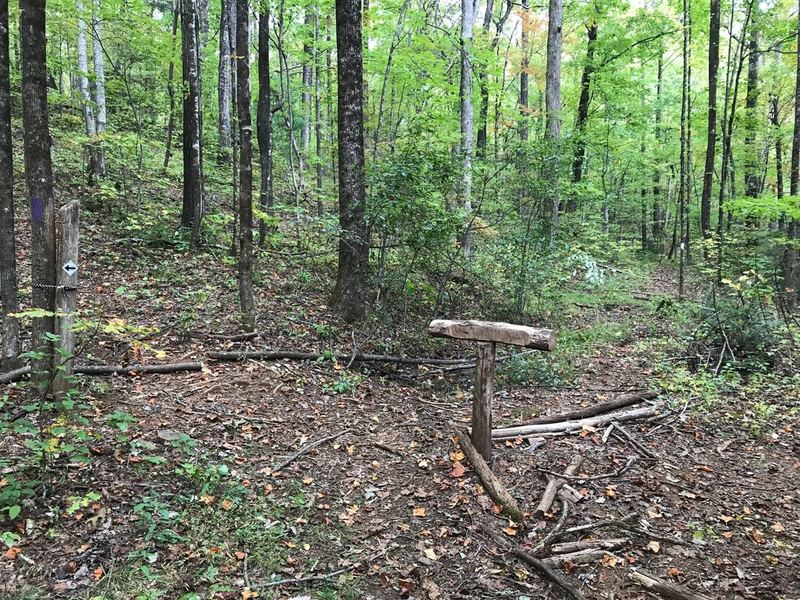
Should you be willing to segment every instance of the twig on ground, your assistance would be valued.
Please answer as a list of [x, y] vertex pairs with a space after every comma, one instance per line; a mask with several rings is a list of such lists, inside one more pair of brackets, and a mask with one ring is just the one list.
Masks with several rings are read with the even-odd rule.
[[343, 431], [330, 435], [310, 443], [304, 446], [285, 460], [271, 469], [273, 474], [286, 468], [296, 460], [313, 449], [327, 442], [331, 441], [348, 433], [349, 433], [349, 430], [343, 430]]
[[621, 476], [627, 472], [636, 461], [636, 456], [630, 456], [625, 464], [615, 472], [591, 476], [585, 476], [571, 475], [564, 473], [559, 473], [544, 469], [537, 469], [539, 472], [568, 480], [585, 481], [591, 481]]

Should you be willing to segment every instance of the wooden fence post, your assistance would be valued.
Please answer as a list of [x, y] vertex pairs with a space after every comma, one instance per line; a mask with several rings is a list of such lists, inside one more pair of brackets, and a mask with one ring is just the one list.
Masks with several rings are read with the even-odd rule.
[[496, 351], [496, 342], [479, 342], [476, 344], [477, 356], [474, 385], [471, 441], [475, 447], [487, 463], [491, 465], [492, 453], [492, 401], [494, 393], [494, 378]]
[[79, 226], [79, 200], [73, 200], [59, 209], [57, 223], [58, 258], [57, 263], [56, 316], [56, 334], [59, 338], [54, 354], [54, 373], [52, 392], [57, 398], [68, 392], [71, 386], [70, 379], [73, 373], [74, 363], [74, 336], [73, 329], [76, 307], [76, 298], [78, 278]]

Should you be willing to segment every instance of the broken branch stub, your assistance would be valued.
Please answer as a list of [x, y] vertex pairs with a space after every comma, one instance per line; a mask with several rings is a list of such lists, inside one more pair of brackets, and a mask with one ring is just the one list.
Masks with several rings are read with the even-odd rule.
[[472, 320], [433, 320], [428, 327], [429, 334], [435, 337], [443, 337], [474, 341], [501, 343], [537, 349], [543, 351], [552, 351], [555, 346], [555, 332], [549, 329], [537, 328], [500, 322], [491, 322]]

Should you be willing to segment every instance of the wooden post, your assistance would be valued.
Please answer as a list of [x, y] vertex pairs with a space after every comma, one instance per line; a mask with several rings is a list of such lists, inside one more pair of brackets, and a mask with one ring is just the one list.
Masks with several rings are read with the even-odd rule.
[[491, 465], [492, 455], [492, 402], [494, 391], [494, 379], [496, 348], [496, 342], [478, 342], [477, 347], [477, 356], [473, 395], [472, 426], [471, 441], [475, 447], [487, 463]]
[[79, 218], [79, 201], [73, 200], [59, 209], [57, 222], [58, 254], [57, 264], [56, 315], [56, 333], [59, 337], [54, 355], [54, 373], [52, 392], [58, 398], [68, 392], [71, 385], [69, 379], [73, 375], [74, 361], [74, 334], [72, 330], [76, 308], [76, 297], [78, 278]]
[[533, 348], [544, 351], [552, 351], [555, 345], [555, 333], [551, 330], [497, 322], [473, 321], [433, 320], [428, 327], [429, 334], [435, 337], [445, 337], [477, 342], [477, 357], [474, 387], [471, 442], [489, 465], [491, 461], [492, 451], [492, 400], [494, 392], [494, 376], [496, 352], [496, 344], [501, 343]]

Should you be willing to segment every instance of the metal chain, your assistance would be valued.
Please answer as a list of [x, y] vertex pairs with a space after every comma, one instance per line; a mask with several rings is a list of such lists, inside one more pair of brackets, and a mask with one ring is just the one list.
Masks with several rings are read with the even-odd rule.
[[53, 285], [49, 284], [33, 283], [32, 286], [33, 288], [42, 289], [51, 289], [67, 291], [75, 291], [79, 288], [77, 286], [63, 285]]

